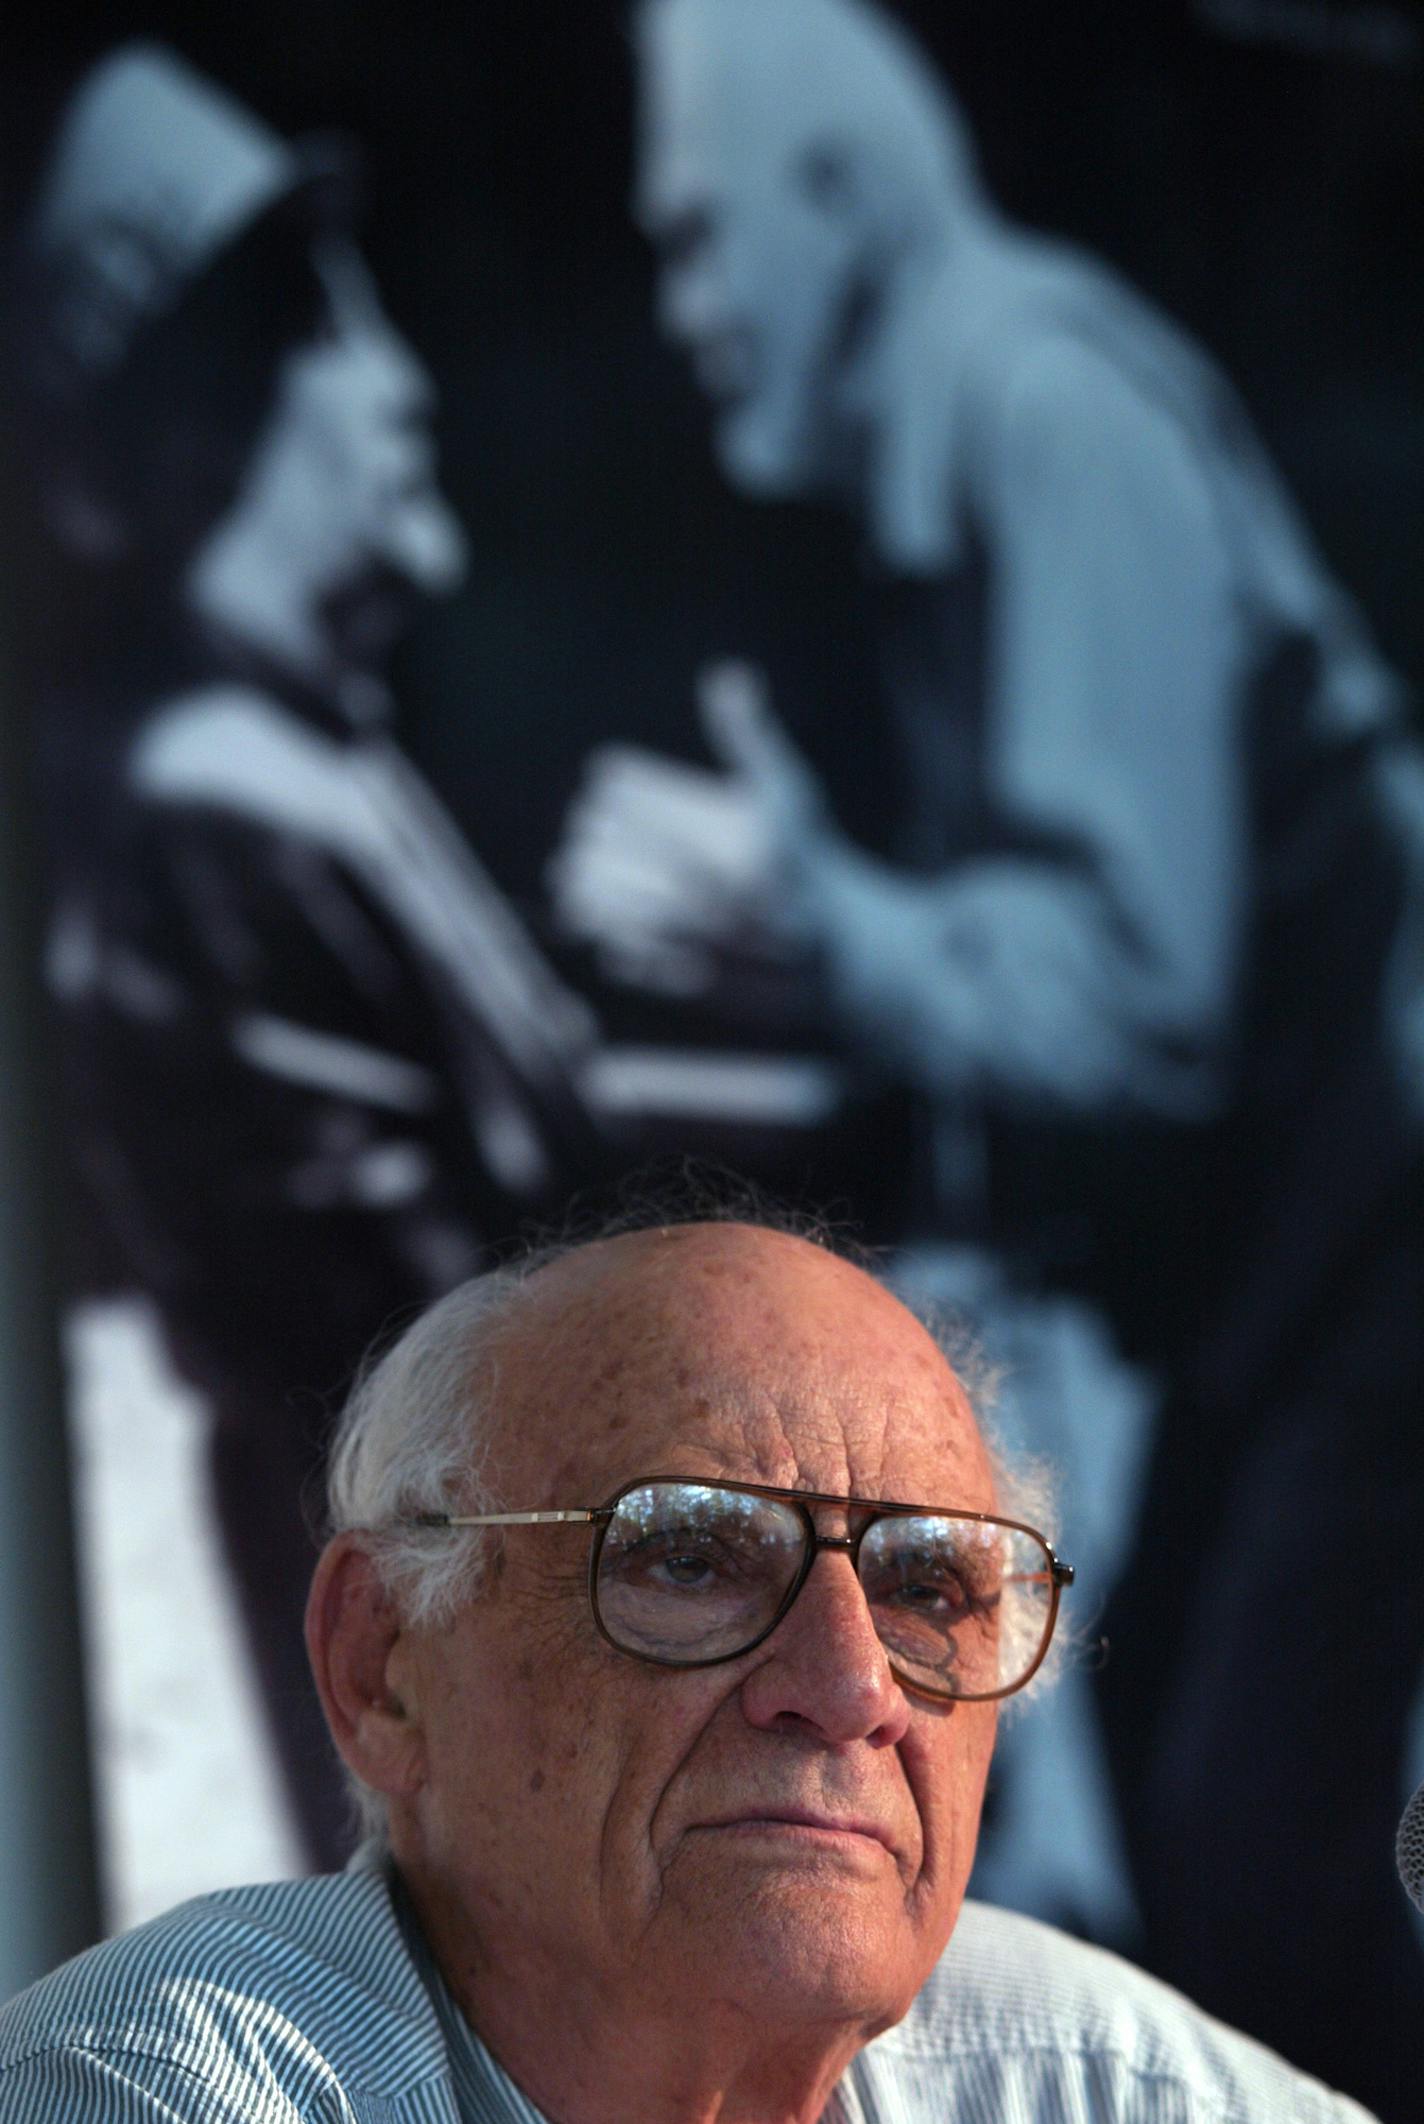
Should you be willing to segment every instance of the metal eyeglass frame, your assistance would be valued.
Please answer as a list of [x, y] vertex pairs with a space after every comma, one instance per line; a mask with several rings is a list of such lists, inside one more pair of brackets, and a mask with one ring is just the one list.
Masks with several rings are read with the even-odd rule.
[[[859, 1551], [866, 1535], [881, 1518], [935, 1516], [1003, 1527], [1032, 1538], [1046, 1554], [1051, 1595], [1047, 1619], [1039, 1649], [1027, 1671], [1007, 1687], [975, 1692], [938, 1691], [901, 1673], [890, 1658], [890, 1670], [901, 1685], [936, 1702], [971, 1702], [997, 1700], [1023, 1689], [1041, 1666], [1053, 1639], [1062, 1591], [1074, 1582], [1075, 1568], [1059, 1557], [1042, 1532], [1027, 1523], [973, 1510], [921, 1504], [905, 1504], [687, 1475], [642, 1475], [622, 1485], [605, 1504], [592, 1507], [516, 1511], [469, 1515], [430, 1513], [414, 1514], [405, 1524], [431, 1529], [582, 1523], [595, 1527], [589, 1558], [588, 1592], [595, 1624], [606, 1641], [625, 1656], [672, 1669], [699, 1669], [732, 1662], [763, 1643], [783, 1620], [798, 1597], [821, 1550], [848, 1553], [859, 1580]], [[606, 1533], [624, 1496], [654, 1484], [701, 1487], [769, 1499], [791, 1505], [801, 1517], [805, 1535], [803, 1557], [773, 1617], [746, 1645], [703, 1659], [664, 1659], [621, 1643], [605, 1625], [598, 1599], [598, 1571]], [[855, 1536], [828, 1536], [818, 1532], [810, 1508], [816, 1504], [870, 1514]]]

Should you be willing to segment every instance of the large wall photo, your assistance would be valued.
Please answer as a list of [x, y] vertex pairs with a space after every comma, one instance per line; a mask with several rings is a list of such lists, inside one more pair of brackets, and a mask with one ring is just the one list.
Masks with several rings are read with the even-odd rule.
[[57, 1126], [68, 1153], [66, 1341], [111, 1913], [117, 1923], [243, 1867], [340, 1866], [351, 1846], [350, 1806], [306, 1680], [301, 1630], [330, 1425], [369, 1345], [504, 1249], [685, 1158], [725, 1167], [867, 1242], [906, 1298], [966, 1323], [993, 1374], [1003, 1438], [1054, 1471], [1057, 1545], [1076, 1565], [1064, 1672], [1007, 1724], [974, 1889], [1122, 1950], [1391, 2119], [1417, 2084], [1424, 1950], [1390, 1864], [1394, 1822], [1424, 1763], [1424, 1325], [1418, 1135], [1424, 1088], [1420, 281], [1403, 229], [1420, 178], [1421, 16], [1365, 0], [1184, 0], [1160, 8], [819, 0], [498, 0], [451, 14], [254, 2], [203, 17], [177, 7], [28, 10], [4, 84], [6, 543], [18, 637], [10, 668], [33, 769]]

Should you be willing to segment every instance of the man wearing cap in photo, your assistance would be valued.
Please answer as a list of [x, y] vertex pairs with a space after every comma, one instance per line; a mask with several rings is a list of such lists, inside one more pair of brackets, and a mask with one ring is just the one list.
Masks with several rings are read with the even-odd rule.
[[558, 1201], [594, 1155], [578, 1079], [594, 1031], [586, 1009], [555, 980], [434, 795], [392, 741], [383, 660], [420, 600], [453, 590], [465, 566], [462, 532], [436, 481], [430, 378], [386, 315], [351, 232], [352, 159], [331, 144], [290, 145], [167, 50], [139, 44], [114, 51], [79, 85], [56, 138], [31, 219], [13, 331], [37, 514], [46, 532], [30, 600], [54, 883], [48, 966], [62, 1017], [75, 1152], [107, 1248], [88, 1273], [156, 1299], [171, 1357], [211, 1406], [217, 1508], [289, 1780], [316, 1856], [342, 1854], [341, 1809], [303, 1682], [299, 1615], [310, 1555], [301, 1492], [320, 1462], [326, 1410], [382, 1323], [450, 1287], [525, 1213]]

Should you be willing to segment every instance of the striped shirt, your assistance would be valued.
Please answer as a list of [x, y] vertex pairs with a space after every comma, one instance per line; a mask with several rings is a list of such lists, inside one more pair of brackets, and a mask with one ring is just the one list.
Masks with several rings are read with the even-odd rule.
[[[466, 2024], [389, 1878], [365, 1863], [337, 1876], [228, 1891], [199, 1899], [71, 1961], [0, 2010], [0, 2124], [548, 2124]], [[968, 1903], [949, 1949], [902, 2023], [859, 2053], [834, 2096], [835, 2124], [1368, 2124], [1365, 2111], [1300, 2075], [1130, 1966], [1020, 1917]]]

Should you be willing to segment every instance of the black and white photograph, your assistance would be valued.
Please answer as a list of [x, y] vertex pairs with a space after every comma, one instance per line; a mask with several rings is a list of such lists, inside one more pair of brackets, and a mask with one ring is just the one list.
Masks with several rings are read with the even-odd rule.
[[[190, 11], [65, 4], [20, 12], [0, 86], [0, 550], [5, 620], [4, 1169], [0, 1542], [22, 1655], [0, 1732], [4, 1784], [75, 1868], [63, 1894], [18, 1861], [0, 1979], [0, 2118], [312, 2119], [271, 2062], [271, 2100], [53, 2078], [7, 2037], [4, 2000], [68, 1954], [213, 1892], [375, 1866], [455, 2063], [445, 2109], [352, 2093], [352, 2118], [1114, 2117], [1413, 2118], [1424, 2073], [1424, 1889], [1395, 1832], [1424, 1775], [1424, 603], [1424, 306], [1408, 207], [1424, 173], [1424, 12], [1392, 0], [1212, 0], [974, 9], [914, 0], [503, 0], [438, 19], [389, 6]], [[846, 2050], [801, 2045], [803, 1993], [761, 1978], [728, 2013], [784, 2035], [785, 2087], [721, 2060], [722, 1976], [743, 1951], [710, 1874], [702, 1945], [658, 1949], [688, 2053], [680, 2094], [652, 2071], [671, 2030], [632, 1979], [584, 1991], [578, 1810], [601, 1805], [595, 1772], [505, 1764], [523, 1688], [543, 1687], [592, 1758], [635, 1700], [643, 1786], [694, 1703], [719, 1705], [673, 1778], [770, 1766], [901, 1762], [915, 1797], [994, 1734], [948, 1921], [970, 1934]], [[392, 1612], [458, 1662], [455, 1557], [494, 1559], [467, 1603], [513, 1606], [518, 1571], [564, 1567], [570, 1605], [487, 1707], [450, 1710], [418, 1801], [377, 1783], [339, 1708], [355, 1545], [376, 1509], [421, 1538], [369, 1552]], [[1172, 1987], [1127, 2084], [878, 2078], [965, 2034], [1021, 1951], [990, 1938], [958, 2009], [947, 2003], [981, 1904]], [[758, 1715], [780, 1646], [836, 1573], [858, 1576], [898, 1719], [838, 1739], [816, 1703]], [[881, 1488], [791, 1429], [788, 1459], [751, 1447], [764, 1397], [822, 1410], [871, 1371], [884, 1329]], [[877, 1578], [950, 1569], [996, 1620], [992, 1679], [963, 1634], [924, 1668], [878, 1607]], [[738, 1573], [739, 1623], [656, 1617], [626, 1552]], [[988, 1477], [913, 1421], [906, 1321], [950, 1364]], [[485, 1442], [429, 1444], [462, 1349], [533, 1416]], [[855, 1867], [779, 1854], [829, 1926]], [[735, 1357], [738, 1448], [697, 1444]], [[645, 1460], [580, 1455], [616, 1403]], [[1211, 2048], [1222, 2022], [1322, 2088]], [[539, 1663], [547, 1658], [605, 1678], [577, 1715]], [[539, 1913], [564, 1878], [574, 1912], [554, 1963]], [[489, 1826], [539, 1857], [478, 1868]]]

